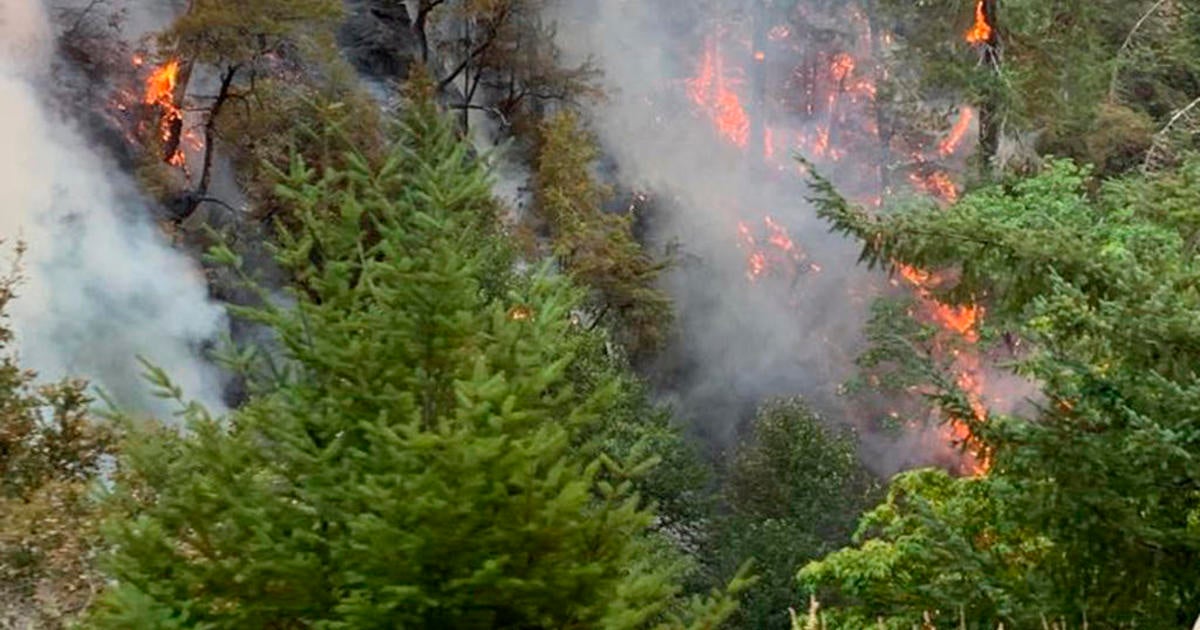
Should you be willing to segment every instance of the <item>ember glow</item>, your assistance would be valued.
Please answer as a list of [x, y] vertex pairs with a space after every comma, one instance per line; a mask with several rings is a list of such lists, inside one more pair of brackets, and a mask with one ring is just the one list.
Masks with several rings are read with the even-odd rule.
[[957, 187], [945, 171], [936, 170], [926, 174], [916, 173], [910, 174], [909, 179], [915, 189], [927, 194], [944, 203], [951, 204], [957, 201], [958, 197]]
[[974, 22], [972, 28], [965, 34], [965, 40], [972, 45], [978, 45], [987, 43], [991, 40], [993, 33], [993, 27], [988, 23], [985, 7], [985, 0], [977, 0], [976, 5]]
[[786, 227], [769, 215], [762, 220], [765, 230], [755, 231], [746, 221], [739, 221], [737, 225], [738, 241], [746, 256], [746, 277], [754, 283], [770, 274], [793, 278], [803, 272], [820, 272], [820, 266], [807, 262], [807, 255], [795, 244]]

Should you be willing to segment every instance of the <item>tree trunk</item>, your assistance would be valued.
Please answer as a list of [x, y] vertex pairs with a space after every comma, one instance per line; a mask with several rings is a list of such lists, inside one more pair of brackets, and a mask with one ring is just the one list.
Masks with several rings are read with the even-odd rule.
[[199, 197], [207, 196], [211, 182], [212, 166], [215, 153], [214, 147], [217, 119], [223, 107], [230, 98], [232, 83], [242, 65], [235, 64], [227, 67], [222, 75], [220, 87], [215, 101], [210, 109], [205, 126], [205, 149], [200, 182], [197, 191]]
[[983, 0], [983, 11], [986, 21], [992, 27], [987, 40], [979, 44], [980, 48], [981, 62], [991, 69], [995, 77], [995, 81], [989, 85], [979, 104], [980, 124], [981, 167], [986, 172], [991, 164], [999, 148], [1001, 120], [1002, 90], [1000, 74], [1002, 59], [999, 32], [998, 9], [999, 0]]

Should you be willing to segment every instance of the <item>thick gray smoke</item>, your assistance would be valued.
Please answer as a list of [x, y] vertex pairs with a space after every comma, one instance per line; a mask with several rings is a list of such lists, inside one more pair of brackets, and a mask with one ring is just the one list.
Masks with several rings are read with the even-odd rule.
[[[832, 234], [804, 199], [808, 190], [794, 165], [778, 159], [767, 165], [755, 155], [755, 145], [739, 150], [717, 136], [712, 118], [698, 113], [684, 95], [702, 60], [706, 37], [736, 28], [744, 39], [764, 38], [765, 24], [753, 22], [766, 3], [755, 0], [714, 0], [697, 4], [667, 0], [570, 0], [559, 21], [560, 44], [574, 57], [592, 56], [603, 70], [611, 98], [596, 108], [591, 119], [607, 154], [613, 157], [623, 183], [656, 195], [650, 235], [660, 246], [675, 240], [680, 246], [679, 265], [667, 281], [680, 318], [680, 336], [664, 365], [656, 366], [660, 390], [675, 398], [681, 413], [717, 446], [730, 444], [739, 426], [765, 397], [803, 395], [828, 418], [858, 426], [884, 410], [838, 394], [840, 386], [855, 374], [854, 359], [863, 347], [862, 335], [870, 303], [886, 286], [886, 279], [856, 264], [858, 245]], [[769, 273], [754, 283], [747, 280], [747, 247], [738, 234], [738, 220], [752, 228], [760, 245], [770, 237], [763, 224], [766, 215], [784, 228], [807, 257], [775, 278]], [[892, 472], [941, 448], [935, 436], [908, 436], [908, 444], [868, 441], [869, 456], [881, 472]], [[824, 173], [843, 183], [870, 179], [876, 161], [846, 159]], [[794, 139], [812, 133], [822, 121], [784, 115], [771, 122]], [[754, 117], [752, 76], [737, 75], [744, 105]], [[812, 40], [787, 53], [799, 57], [829, 43]], [[792, 88], [801, 99], [800, 87], [765, 86], [779, 93]], [[750, 53], [745, 45], [742, 67]], [[786, 150], [801, 150], [799, 142]]]
[[165, 411], [142, 378], [138, 355], [165, 369], [187, 394], [216, 409], [222, 408], [217, 372], [201, 358], [201, 345], [213, 339], [224, 326], [224, 311], [207, 297], [205, 281], [199, 269], [183, 254], [170, 248], [148, 218], [147, 208], [132, 182], [105, 154], [91, 146], [73, 122], [59, 115], [46, 93], [52, 78], [53, 33], [40, 0], [0, 0], [0, 185], [6, 210], [0, 216], [0, 235], [9, 249], [19, 239], [29, 247], [23, 261], [25, 281], [11, 309], [22, 362], [48, 379], [67, 375], [87, 378], [129, 409], [158, 413]]

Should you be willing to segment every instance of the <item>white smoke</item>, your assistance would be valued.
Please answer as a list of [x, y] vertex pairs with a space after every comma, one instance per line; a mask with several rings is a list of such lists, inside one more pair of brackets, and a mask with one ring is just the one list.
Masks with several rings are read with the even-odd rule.
[[224, 311], [207, 297], [205, 282], [198, 268], [183, 254], [170, 248], [149, 220], [147, 208], [132, 182], [107, 156], [91, 147], [74, 123], [62, 117], [44, 95], [50, 76], [53, 42], [47, 18], [39, 0], [0, 0], [0, 193], [5, 209], [0, 214], [0, 236], [9, 248], [19, 239], [29, 247], [23, 262], [25, 280], [11, 309], [21, 361], [47, 380], [67, 375], [87, 378], [129, 409], [157, 413], [165, 411], [141, 376], [140, 356], [165, 369], [186, 394], [218, 410], [222, 408], [218, 374], [200, 355], [200, 344], [214, 338], [224, 326]]
[[[735, 151], [715, 136], [711, 121], [691, 111], [683, 93], [706, 34], [717, 21], [747, 20], [755, 1], [724, 0], [688, 6], [671, 1], [569, 0], [559, 22], [560, 45], [578, 57], [590, 56], [602, 67], [611, 97], [592, 112], [591, 119], [607, 153], [612, 156], [626, 182], [666, 198], [652, 232], [658, 242], [678, 241], [688, 260], [666, 281], [680, 318], [680, 335], [673, 364], [662, 389], [678, 397], [682, 412], [711, 440], [728, 445], [736, 428], [765, 397], [804, 395], [828, 416], [849, 419], [848, 400], [837, 395], [838, 386], [852, 376], [870, 298], [881, 280], [856, 264], [857, 245], [830, 234], [804, 198], [807, 190], [793, 166], [785, 173], [755, 163], [755, 156]], [[821, 272], [806, 268], [793, 280], [764, 279], [755, 285], [748, 282], [746, 252], [740, 248], [736, 223], [740, 217], [761, 231], [765, 215], [784, 226]], [[803, 132], [805, 123], [795, 120], [792, 129]]]

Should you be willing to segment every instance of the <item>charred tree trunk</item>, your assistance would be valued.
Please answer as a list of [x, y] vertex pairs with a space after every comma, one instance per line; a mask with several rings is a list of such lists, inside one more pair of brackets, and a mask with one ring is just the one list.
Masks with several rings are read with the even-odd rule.
[[232, 84], [242, 65], [235, 64], [227, 67], [222, 75], [220, 87], [213, 104], [209, 111], [204, 130], [205, 149], [200, 181], [197, 190], [198, 196], [203, 197], [207, 195], [211, 184], [212, 166], [215, 153], [214, 147], [216, 132], [217, 119], [221, 111], [232, 95]]
[[998, 9], [999, 0], [982, 0], [983, 17], [990, 27], [988, 38], [979, 44], [980, 52], [980, 63], [984, 64], [995, 76], [995, 80], [989, 84], [979, 102], [980, 122], [980, 141], [982, 169], [986, 172], [997, 153], [1000, 141], [1002, 106], [1003, 95], [1000, 76], [1002, 59], [1002, 52], [999, 34]]
[[892, 142], [895, 131], [892, 91], [884, 67], [884, 44], [882, 37], [884, 30], [879, 21], [877, 0], [867, 0], [864, 7], [870, 31], [870, 40], [873, 62], [873, 75], [877, 93], [872, 106], [877, 131], [879, 150], [878, 166], [879, 194], [884, 196], [891, 187]]
[[233, 82], [242, 66], [238, 63], [226, 67], [221, 75], [220, 87], [208, 114], [204, 129], [204, 153], [199, 182], [195, 190], [182, 195], [175, 213], [175, 222], [182, 222], [192, 215], [201, 204], [207, 201], [225, 204], [208, 196], [212, 178], [212, 170], [215, 153], [217, 119], [226, 103], [233, 97]]
[[430, 59], [430, 53], [428, 37], [428, 23], [430, 15], [437, 7], [445, 3], [446, 0], [420, 0], [418, 6], [413, 26], [418, 42], [422, 64], [428, 64]]
[[171, 97], [173, 108], [171, 119], [167, 122], [162, 153], [162, 161], [170, 163], [180, 154], [183, 132], [184, 119], [183, 114], [183, 104], [191, 74], [194, 66], [194, 62], [189, 61], [182, 64], [178, 74], [175, 88]]

